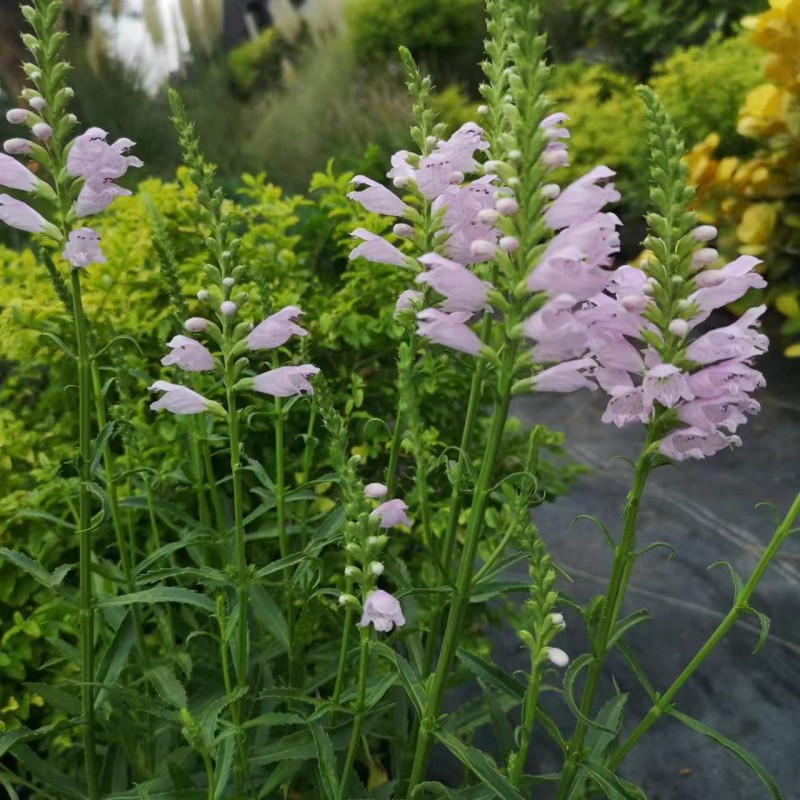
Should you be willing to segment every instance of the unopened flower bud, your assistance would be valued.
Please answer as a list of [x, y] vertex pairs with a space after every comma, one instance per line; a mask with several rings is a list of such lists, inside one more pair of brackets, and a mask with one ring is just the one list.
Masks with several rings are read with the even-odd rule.
[[478, 115], [484, 116], [485, 115], [489, 113], [489, 107], [486, 105], [479, 105], [476, 110]]
[[225, 277], [222, 282], [223, 286], [229, 288], [234, 286], [236, 282], [234, 278], [230, 277]]
[[502, 251], [506, 253], [512, 253], [519, 249], [519, 242], [517, 238], [512, 236], [505, 236], [500, 239], [499, 246]]
[[35, 136], [42, 141], [48, 141], [52, 136], [52, 130], [51, 126], [43, 122], [33, 124], [32, 131]]
[[369, 483], [364, 488], [364, 497], [372, 499], [379, 499], [384, 497], [388, 492], [388, 487], [381, 483]]
[[697, 251], [696, 251], [692, 259], [692, 266], [697, 267], [702, 267], [710, 265], [717, 261], [719, 254], [717, 250], [713, 248], [703, 248]]
[[489, 241], [479, 239], [474, 241], [470, 245], [470, 250], [473, 256], [482, 260], [487, 260], [493, 258], [495, 254], [496, 248], [495, 244]]
[[369, 567], [370, 572], [375, 576], [381, 576], [384, 572], [385, 569], [383, 564], [380, 562], [372, 562]]
[[397, 188], [402, 189], [408, 187], [411, 179], [407, 176], [401, 176], [394, 177], [393, 181], [393, 185]]
[[655, 290], [658, 285], [653, 279], [648, 279], [642, 286], [642, 291], [644, 295], [651, 296], [654, 294]]
[[508, 158], [512, 161], [517, 161], [521, 160], [522, 156], [522, 151], [515, 149], [508, 152]]
[[[32, 81], [37, 82], [41, 79], [42, 76], [40, 71], [36, 70], [33, 70], [35, 71], [30, 72], [29, 76]], [[41, 103], [44, 103], [43, 99]]]
[[220, 312], [225, 316], [229, 317], [236, 313], [237, 309], [237, 305], [233, 302], [228, 300], [221, 303], [220, 308]]
[[519, 210], [519, 206], [516, 200], [510, 197], [502, 197], [496, 201], [495, 206], [496, 210], [501, 214], [508, 216], [516, 214]]
[[542, 160], [545, 166], [552, 169], [569, 165], [569, 156], [567, 150], [558, 148], [560, 149], [547, 150], [543, 153]]
[[458, 171], [454, 171], [450, 179], [450, 183], [457, 185], [463, 182], [465, 177], [463, 172]]
[[206, 290], [201, 290], [197, 292], [197, 296], [198, 300], [203, 301], [207, 301], [209, 298], [209, 292]]
[[689, 326], [687, 321], [682, 319], [676, 319], [671, 321], [668, 327], [669, 332], [680, 338], [685, 338], [689, 330]]
[[429, 146], [433, 146], [437, 143], [437, 139], [435, 136], [429, 135], [430, 136], [426, 137], [426, 142]]
[[548, 647], [546, 650], [548, 659], [557, 667], [566, 667], [569, 662], [569, 656], [562, 650], [558, 648]]
[[339, 596], [338, 601], [341, 606], [345, 606], [358, 607], [358, 600], [351, 594], [344, 593]]
[[372, 535], [367, 538], [367, 545], [372, 548], [379, 547], [377, 546], [381, 545], [383, 540], [382, 537]]
[[361, 571], [357, 568], [349, 565], [344, 568], [344, 575], [347, 577], [353, 577], [359, 574]]
[[413, 227], [409, 224], [405, 223], [398, 223], [393, 226], [393, 233], [399, 237], [408, 238], [412, 237], [414, 233]]
[[69, 123], [73, 125], [77, 123], [78, 119], [76, 115], [72, 113], [70, 113], [66, 115], [66, 119]]
[[29, 152], [31, 144], [27, 139], [19, 138], [13, 138], [5, 141], [3, 147], [6, 153], [13, 155], [25, 154]]
[[623, 308], [628, 311], [634, 313], [641, 313], [649, 305], [650, 301], [649, 297], [645, 295], [630, 295], [622, 297], [619, 301]]
[[30, 99], [29, 103], [31, 107], [38, 111], [42, 111], [46, 106], [46, 101], [40, 96], [35, 96]]
[[702, 225], [695, 228], [692, 235], [698, 242], [707, 242], [716, 238], [718, 234], [717, 228], [711, 225]]
[[194, 332], [201, 332], [205, 330], [210, 323], [207, 319], [199, 317], [193, 317], [186, 320], [184, 326], [187, 331]]
[[477, 213], [477, 217], [478, 221], [490, 224], [494, 224], [500, 216], [499, 212], [493, 209], [483, 209]]
[[6, 119], [11, 124], [22, 124], [26, 122], [30, 114], [26, 109], [16, 108], [12, 108], [6, 114]]
[[361, 548], [356, 542], [351, 542], [347, 544], [345, 549], [349, 552], [355, 554], [359, 552]]
[[490, 160], [484, 163], [484, 168], [487, 173], [495, 173], [509, 170], [508, 169], [508, 165], [504, 162], [499, 160]]
[[554, 184], [547, 184], [541, 188], [541, 196], [546, 200], [553, 200], [557, 199], [560, 194], [561, 190], [558, 185], [553, 183]]
[[565, 627], [565, 621], [563, 615], [560, 613], [552, 613], [550, 616], [550, 620], [553, 625], [561, 626]]
[[72, 87], [66, 86], [63, 90], [64, 94], [67, 98], [71, 98], [74, 97], [74, 91]]

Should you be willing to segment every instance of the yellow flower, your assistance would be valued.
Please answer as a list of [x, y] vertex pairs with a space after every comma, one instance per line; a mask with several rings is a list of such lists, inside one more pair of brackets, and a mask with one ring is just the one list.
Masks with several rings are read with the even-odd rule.
[[766, 245], [770, 238], [777, 222], [780, 204], [774, 203], [756, 203], [746, 209], [737, 228], [737, 236], [742, 243], [747, 246], [749, 252], [753, 252], [752, 247]]
[[785, 131], [786, 127], [785, 117], [790, 98], [789, 93], [780, 87], [770, 84], [762, 84], [749, 92], [741, 110], [737, 130], [742, 135], [752, 137], [772, 136]]

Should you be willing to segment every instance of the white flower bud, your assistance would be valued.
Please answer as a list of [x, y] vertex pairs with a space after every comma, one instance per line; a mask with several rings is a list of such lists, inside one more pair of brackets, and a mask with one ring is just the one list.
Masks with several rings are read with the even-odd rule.
[[67, 98], [71, 98], [74, 97], [74, 92], [73, 88], [68, 86], [63, 89], [64, 93], [64, 94]]
[[692, 267], [702, 267], [710, 265], [717, 261], [719, 257], [719, 254], [717, 250], [713, 248], [703, 248], [697, 251], [696, 251], [692, 259]]
[[512, 176], [506, 180], [506, 185], [511, 188], [517, 188], [520, 184], [520, 179], [516, 176]]
[[409, 224], [405, 223], [398, 223], [393, 226], [393, 233], [399, 237], [408, 238], [412, 237], [414, 233], [413, 227]]
[[504, 196], [496, 200], [495, 207], [500, 214], [507, 216], [515, 215], [519, 210], [519, 206], [516, 200], [510, 197]]
[[687, 321], [682, 319], [675, 319], [670, 322], [668, 328], [669, 332], [681, 338], [685, 338], [689, 331], [689, 326]]
[[371, 573], [375, 576], [381, 576], [384, 572], [384, 565], [380, 562], [372, 562], [369, 567]]
[[223, 279], [222, 283], [224, 287], [230, 288], [234, 286], [236, 282], [234, 278], [232, 277], [227, 277]]
[[360, 572], [356, 567], [351, 566], [347, 565], [344, 570], [344, 575], [347, 577], [352, 577], [356, 575]]
[[522, 154], [520, 150], [516, 149], [509, 151], [508, 158], [513, 161], [518, 161], [522, 158]]
[[372, 535], [367, 538], [367, 545], [372, 548], [379, 546], [382, 542], [381, 537]]
[[557, 667], [566, 667], [569, 662], [569, 656], [562, 650], [558, 648], [548, 647], [546, 651], [548, 659]]
[[[42, 76], [40, 71], [36, 70], [35, 70], [31, 72], [29, 76], [32, 81], [37, 82], [41, 79]], [[44, 103], [43, 99], [42, 102]]]
[[502, 251], [506, 253], [512, 253], [519, 249], [519, 242], [517, 238], [512, 236], [505, 236], [500, 239], [499, 246]]
[[486, 173], [496, 173], [508, 169], [508, 165], [504, 162], [499, 160], [490, 160], [484, 163], [484, 169]]
[[32, 131], [35, 136], [42, 141], [48, 141], [52, 136], [52, 130], [51, 126], [43, 122], [33, 124]]
[[46, 102], [43, 98], [39, 96], [35, 96], [30, 99], [29, 103], [31, 107], [38, 111], [42, 111], [46, 106]]
[[457, 171], [454, 171], [449, 182], [456, 185], [463, 183], [465, 177], [463, 172]]
[[489, 224], [494, 224], [498, 219], [500, 215], [499, 212], [493, 209], [483, 209], [478, 212], [477, 217], [478, 221]]
[[364, 497], [372, 499], [379, 499], [384, 497], [388, 492], [388, 487], [381, 483], [370, 483], [364, 487]]
[[546, 200], [553, 200], [557, 199], [561, 192], [560, 187], [556, 184], [547, 184], [541, 188], [541, 196]]
[[477, 114], [483, 116], [489, 113], [489, 107], [486, 105], [479, 105], [477, 108]]
[[426, 142], [429, 146], [433, 146], [437, 144], [437, 139], [434, 135], [430, 135], [426, 137]]
[[542, 160], [545, 166], [552, 169], [569, 165], [569, 156], [567, 150], [558, 148], [560, 149], [547, 150], [543, 153]]
[[207, 319], [199, 317], [193, 317], [186, 320], [184, 326], [187, 331], [194, 332], [201, 332], [205, 330], [210, 323]]
[[30, 115], [30, 112], [25, 109], [17, 108], [12, 108], [6, 114], [6, 119], [11, 124], [21, 124], [25, 123]]
[[27, 139], [19, 138], [13, 138], [5, 141], [3, 147], [6, 153], [10, 155], [16, 155], [25, 154], [29, 152], [31, 144]]
[[565, 627], [565, 621], [563, 615], [560, 613], [552, 613], [550, 616], [550, 622], [554, 625]]
[[410, 177], [401, 175], [394, 178], [393, 181], [393, 185], [397, 188], [402, 189], [408, 187], [411, 181]]
[[209, 292], [206, 290], [201, 290], [197, 292], [197, 299], [201, 301], [207, 301], [209, 298]]
[[632, 313], [640, 313], [646, 309], [650, 302], [650, 298], [645, 295], [629, 295], [621, 298], [619, 301], [624, 309]]
[[70, 113], [66, 115], [66, 119], [69, 123], [73, 125], [77, 123], [78, 119], [76, 115], [72, 113]]
[[711, 225], [702, 225], [695, 228], [692, 235], [698, 242], [707, 242], [716, 238], [718, 234], [717, 228]]
[[221, 303], [220, 308], [220, 312], [225, 316], [229, 317], [236, 313], [237, 309], [237, 305], [233, 301], [228, 300]]
[[347, 551], [354, 554], [360, 552], [360, 546], [354, 542], [350, 542], [345, 546]]
[[472, 255], [483, 260], [487, 260], [494, 257], [496, 250], [496, 245], [490, 241], [478, 239], [474, 241], [470, 244], [470, 250]]

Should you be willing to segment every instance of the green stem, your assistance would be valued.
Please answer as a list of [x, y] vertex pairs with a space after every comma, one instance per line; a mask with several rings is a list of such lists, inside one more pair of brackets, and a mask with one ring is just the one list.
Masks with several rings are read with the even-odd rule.
[[94, 705], [94, 601], [92, 583], [92, 537], [91, 502], [89, 493], [91, 449], [91, 420], [90, 413], [91, 371], [86, 318], [83, 310], [79, 270], [73, 269], [71, 273], [71, 281], [78, 356], [79, 420], [79, 553], [80, 569], [79, 606], [81, 658], [81, 705], [84, 724], [82, 731], [85, 772], [88, 800], [100, 800], [98, 777], [99, 773], [96, 757], [96, 723]]
[[748, 612], [750, 599], [790, 532], [795, 520], [800, 512], [800, 494], [798, 494], [783, 521], [777, 529], [758, 562], [749, 579], [740, 592], [733, 607], [709, 637], [705, 643], [667, 690], [663, 693], [615, 754], [608, 766], [614, 770], [643, 736], [669, 707], [675, 697], [682, 687], [716, 647], [742, 615]]
[[[308, 484], [311, 476], [314, 452], [314, 430], [316, 421], [317, 407], [316, 400], [312, 400], [311, 408], [305, 441], [302, 463], [302, 485]], [[308, 534], [307, 525], [309, 506], [308, 502], [303, 504], [302, 524], [300, 532], [301, 538], [301, 549], [304, 550], [308, 543]]]
[[207, 527], [210, 521], [208, 503], [205, 488], [205, 477], [198, 436], [193, 432], [198, 431], [204, 420], [192, 419], [194, 429], [189, 435], [189, 442], [192, 465], [195, 481], [195, 492], [197, 499], [198, 513], [200, 522], [202, 526]]
[[207, 483], [210, 489], [211, 499], [215, 517], [217, 530], [220, 539], [223, 556], [225, 556], [225, 549], [226, 545], [225, 536], [227, 527], [213, 465], [210, 448], [207, 439], [202, 439], [200, 443], [200, 447], [205, 468]]
[[360, 628], [360, 653], [357, 697], [352, 732], [339, 787], [339, 800], [345, 800], [345, 794], [350, 772], [353, 766], [359, 743], [365, 708], [366, 689], [369, 657], [369, 633], [367, 628]]
[[529, 678], [529, 684], [525, 696], [522, 712], [520, 743], [509, 777], [513, 786], [519, 787], [529, 748], [534, 725], [542, 674], [533, 657], [531, 657], [531, 672]]
[[[652, 459], [649, 449], [653, 442], [658, 423], [658, 417], [649, 425], [647, 438], [635, 468], [633, 485], [628, 497], [624, 513], [621, 539], [615, 550], [615, 556], [604, 602], [604, 611], [597, 633], [592, 642], [593, 659], [589, 664], [586, 682], [583, 691], [580, 710], [584, 718], [590, 718], [596, 693], [608, 650], [608, 642], [615, 627], [633, 567], [636, 542], [638, 513], [646, 482], [652, 467]], [[577, 774], [588, 726], [583, 718], [578, 718], [569, 746], [568, 756], [560, 781], [556, 798], [562, 800], [568, 797]]]
[[[341, 693], [343, 689], [346, 670], [346, 665], [350, 630], [353, 623], [353, 610], [348, 607], [345, 613], [344, 627], [341, 641], [337, 671], [333, 694], [331, 699], [334, 704], [338, 704]], [[348, 579], [346, 590], [348, 594], [352, 593], [352, 582]]]
[[402, 441], [403, 427], [403, 422], [402, 415], [398, 406], [397, 418], [395, 424], [386, 475], [386, 485], [388, 489], [387, 496], [391, 498], [394, 494], [396, 483], [400, 446]]
[[441, 709], [447, 682], [461, 633], [465, 614], [468, 605], [475, 566], [475, 558], [483, 526], [495, 464], [507, 418], [517, 347], [509, 342], [503, 355], [498, 384], [498, 395], [493, 414], [492, 422], [471, 506], [469, 522], [455, 586], [455, 591], [449, 611], [438, 661], [426, 699], [422, 722], [416, 744], [409, 785], [410, 791], [422, 780], [426, 770], [432, 743], [432, 730]]
[[216, 792], [216, 782], [213, 764], [209, 754], [205, 751], [202, 756], [204, 762], [207, 778], [208, 789], [207, 790], [207, 796], [208, 800], [215, 800]]

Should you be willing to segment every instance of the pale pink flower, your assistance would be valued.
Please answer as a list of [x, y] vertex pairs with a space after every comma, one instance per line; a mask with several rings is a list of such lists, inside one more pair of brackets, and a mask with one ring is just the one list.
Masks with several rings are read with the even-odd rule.
[[6, 112], [6, 120], [11, 124], [23, 124], [28, 121], [30, 114], [28, 110], [21, 108], [13, 108]]
[[591, 264], [583, 251], [573, 246], [566, 246], [550, 254], [546, 252], [538, 265], [532, 272], [528, 280], [528, 289], [533, 292], [545, 291], [552, 297], [567, 293], [573, 296], [576, 301], [586, 299], [606, 289], [612, 274]]
[[379, 526], [383, 528], [389, 528], [401, 525], [407, 527], [411, 527], [411, 521], [405, 513], [408, 508], [407, 504], [400, 499], [394, 499], [383, 503], [378, 506], [371, 512], [370, 517], [375, 517], [379, 518]]
[[248, 336], [247, 343], [248, 348], [252, 350], [267, 349], [273, 349], [286, 343], [293, 335], [306, 336], [308, 332], [295, 322], [303, 313], [297, 306], [288, 306], [269, 316], [255, 327]]
[[498, 236], [498, 230], [490, 223], [482, 222], [476, 217], [468, 223], [454, 227], [448, 231], [449, 235], [444, 245], [444, 251], [448, 258], [465, 265], [478, 263], [493, 258], [495, 254], [495, 246]]
[[255, 391], [278, 397], [286, 397], [304, 394], [314, 394], [313, 386], [309, 383], [308, 378], [319, 373], [319, 368], [309, 364], [279, 367], [256, 376], [253, 380], [253, 384]]
[[588, 328], [589, 336], [615, 334], [639, 338], [643, 329], [647, 324], [638, 314], [627, 310], [618, 300], [600, 292], [582, 303], [575, 312], [575, 317]]
[[651, 405], [656, 401], [667, 408], [672, 408], [682, 400], [693, 400], [695, 396], [690, 387], [688, 376], [679, 368], [672, 364], [660, 364], [648, 370], [644, 377], [643, 382], [644, 401], [646, 405]]
[[150, 404], [151, 410], [156, 411], [163, 409], [170, 411], [176, 414], [193, 414], [202, 413], [208, 410], [212, 404], [208, 399], [186, 387], [161, 380], [158, 380], [148, 388], [152, 391], [160, 391], [165, 393], [160, 399]]
[[100, 237], [98, 233], [87, 226], [71, 231], [68, 238], [68, 242], [61, 255], [75, 268], [85, 268], [94, 263], [105, 263], [106, 259], [99, 246]]
[[377, 263], [392, 264], [398, 266], [405, 266], [407, 259], [400, 250], [381, 237], [362, 228], [359, 228], [352, 232], [352, 236], [364, 240], [350, 254], [349, 259], [354, 259], [362, 257], [369, 261]]
[[106, 142], [107, 132], [97, 127], [89, 129], [74, 140], [67, 156], [67, 174], [73, 177], [81, 177], [97, 191], [101, 190], [104, 185], [123, 176], [129, 167], [141, 167], [142, 163], [138, 158], [125, 155], [126, 151], [135, 144], [129, 139], [121, 138], [111, 145]]
[[419, 312], [417, 333], [421, 336], [451, 349], [471, 355], [479, 355], [482, 346], [479, 337], [465, 324], [471, 316], [468, 312], [457, 312], [450, 314], [430, 308]]
[[446, 298], [441, 307], [444, 312], [466, 312], [473, 313], [486, 308], [487, 296], [492, 284], [480, 279], [459, 263], [446, 259], [436, 253], [428, 253], [418, 260], [428, 267], [427, 271], [416, 276], [416, 283], [426, 283]]
[[736, 396], [753, 391], [766, 385], [766, 381], [761, 373], [739, 360], [735, 359], [713, 365], [691, 375], [689, 379], [689, 384], [694, 395], [699, 398], [716, 398], [724, 394]]
[[688, 300], [697, 304], [701, 313], [692, 321], [699, 322], [708, 317], [711, 311], [738, 300], [751, 288], [765, 288], [766, 280], [752, 269], [762, 261], [752, 256], [742, 256], [719, 269], [707, 270], [694, 276], [693, 280], [697, 290], [689, 296]]
[[4, 154], [0, 154], [0, 185], [5, 187], [22, 191], [30, 191], [35, 188], [39, 181], [35, 174], [11, 156]]
[[734, 433], [739, 425], [747, 423], [747, 414], [753, 415], [760, 411], [760, 403], [744, 394], [737, 396], [726, 396], [698, 399], [680, 406], [678, 410], [678, 416], [680, 420], [690, 426], [708, 431], [714, 431], [719, 428], [724, 428], [730, 433]]
[[627, 372], [640, 373], [643, 369], [643, 360], [638, 350], [621, 335], [614, 333], [601, 335], [597, 332], [593, 332], [589, 341], [591, 355], [595, 356], [602, 365], [608, 369], [623, 370]]
[[381, 499], [388, 493], [388, 487], [381, 483], [369, 483], [364, 488], [364, 496], [369, 499]]
[[634, 296], [636, 297], [644, 295], [644, 286], [647, 280], [647, 276], [641, 269], [627, 265], [623, 265], [616, 269], [611, 276], [607, 289], [619, 299], [629, 296]]
[[497, 178], [493, 175], [486, 175], [476, 180], [459, 186], [451, 185], [432, 203], [432, 211], [438, 211], [442, 208], [446, 208], [442, 221], [444, 227], [451, 230], [475, 220], [481, 221], [479, 215], [481, 211], [493, 210], [495, 188], [491, 185]]
[[213, 370], [214, 365], [213, 356], [205, 346], [189, 337], [177, 335], [167, 343], [168, 347], [172, 348], [172, 352], [162, 358], [161, 364], [165, 366], [174, 365], [185, 371], [196, 372]]
[[32, 233], [41, 233], [55, 230], [53, 226], [49, 223], [31, 207], [7, 194], [0, 194], [0, 221], [4, 222], [11, 227]]
[[713, 455], [726, 447], [741, 446], [741, 439], [737, 436], [728, 436], [718, 431], [711, 432], [692, 427], [675, 430], [659, 443], [659, 451], [667, 457], [677, 461], [682, 461], [688, 458], [701, 459]]
[[753, 329], [758, 323], [759, 318], [765, 313], [767, 306], [763, 305], [747, 311], [744, 315], [731, 325], [709, 331], [691, 343], [686, 350], [687, 358], [699, 364], [706, 364], [729, 359], [747, 359], [766, 352], [769, 345], [768, 337]]
[[414, 178], [415, 171], [408, 163], [409, 152], [405, 150], [401, 150], [394, 154], [391, 158], [392, 169], [387, 173], [387, 177], [392, 180], [401, 179], [410, 180]]
[[78, 217], [84, 217], [104, 211], [117, 197], [132, 195], [131, 191], [118, 186], [113, 183], [103, 184], [101, 189], [86, 183], [79, 193], [76, 202], [75, 212]]
[[474, 122], [467, 122], [451, 135], [448, 140], [440, 142], [437, 146], [437, 151], [443, 155], [451, 164], [453, 170], [465, 173], [474, 172], [477, 166], [474, 156], [475, 151], [485, 151], [489, 149], [489, 143], [485, 140], [483, 129]]
[[395, 308], [394, 316], [396, 316], [403, 311], [414, 308], [414, 305], [422, 301], [423, 297], [423, 293], [415, 290], [404, 290], [398, 298]]
[[386, 591], [378, 589], [369, 594], [364, 604], [363, 613], [358, 626], [365, 628], [372, 623], [376, 631], [388, 633], [396, 626], [401, 627], [406, 623], [399, 601]]
[[28, 153], [31, 148], [31, 143], [29, 140], [22, 138], [16, 137], [6, 140], [3, 145], [3, 148], [6, 153], [12, 155], [19, 155]]
[[428, 200], [433, 200], [441, 194], [450, 186], [455, 171], [451, 162], [443, 153], [434, 153], [420, 160], [419, 168], [414, 175], [420, 193]]
[[53, 132], [51, 126], [44, 122], [40, 122], [33, 125], [31, 129], [35, 137], [42, 141], [48, 141], [52, 136]]
[[560, 195], [551, 205], [544, 214], [545, 221], [550, 228], [557, 230], [576, 224], [592, 216], [603, 208], [606, 204], [618, 201], [621, 196], [609, 180], [616, 174], [606, 166], [598, 166], [563, 190]]
[[404, 203], [390, 190], [376, 181], [362, 175], [357, 175], [350, 181], [358, 186], [366, 186], [367, 188], [352, 192], [347, 195], [349, 199], [359, 202], [367, 211], [392, 216], [403, 216], [411, 209]]
[[184, 326], [187, 331], [194, 332], [202, 332], [209, 326], [210, 322], [208, 319], [197, 317], [193, 317], [186, 320]]
[[575, 298], [568, 294], [561, 294], [546, 303], [526, 321], [523, 327], [525, 334], [536, 342], [532, 352], [534, 360], [538, 362], [558, 361], [577, 357], [583, 354], [588, 346], [588, 334], [586, 326], [574, 315]]
[[586, 373], [591, 374], [597, 368], [595, 363], [592, 359], [587, 358], [562, 362], [533, 376], [533, 386], [535, 391], [566, 393], [572, 392], [584, 388], [595, 390], [597, 387], [595, 383], [587, 378]]
[[643, 423], [647, 422], [652, 412], [652, 405], [647, 403], [642, 386], [632, 388], [611, 390], [611, 399], [601, 419], [606, 424], [612, 423], [621, 428], [631, 422], [636, 421]]

